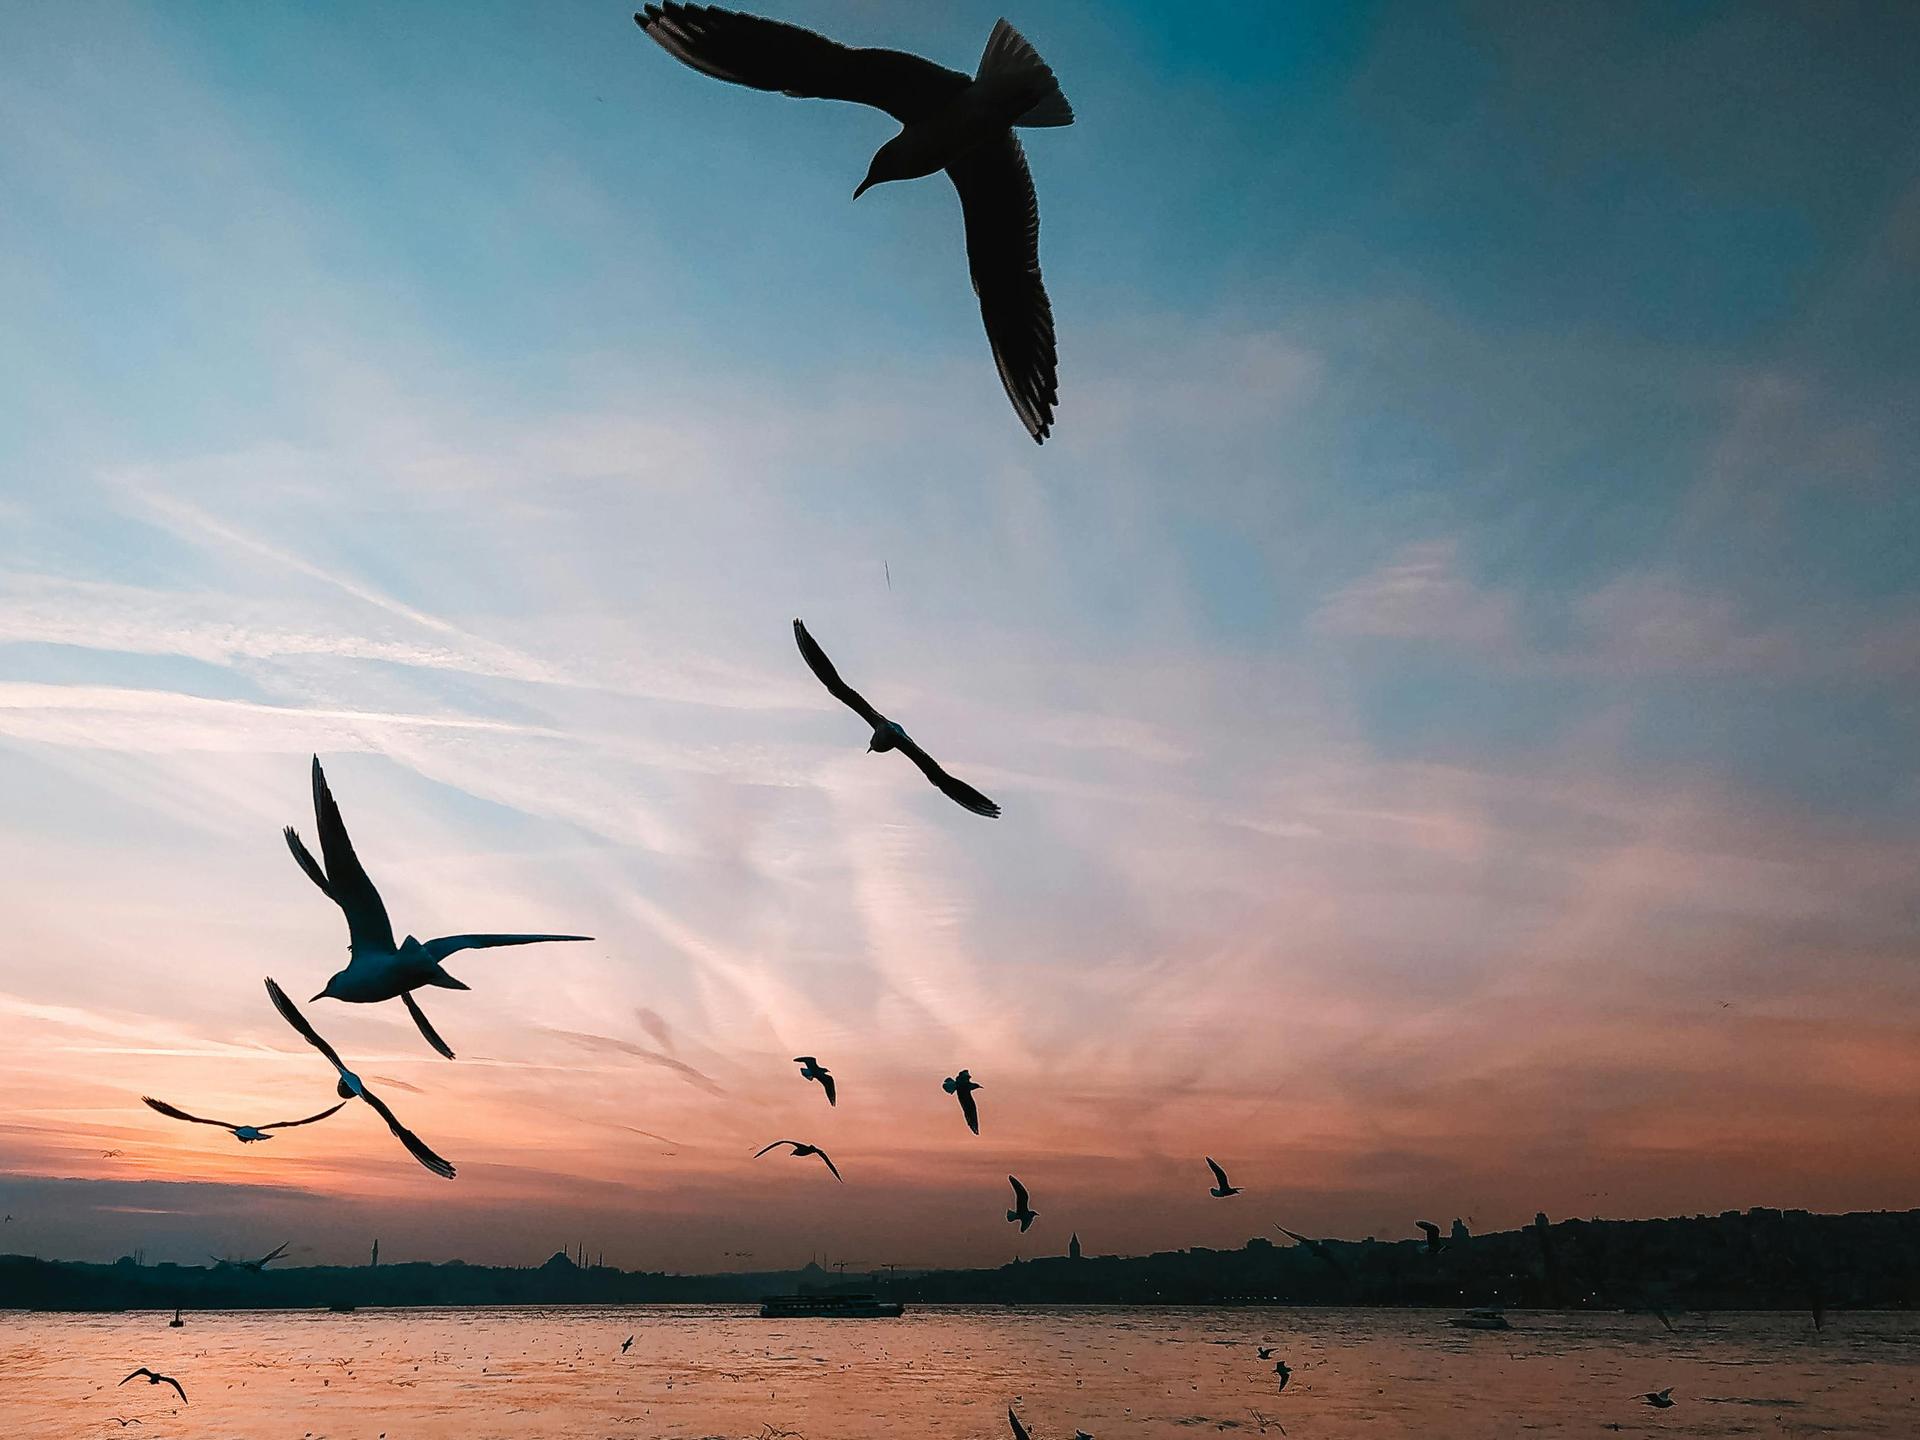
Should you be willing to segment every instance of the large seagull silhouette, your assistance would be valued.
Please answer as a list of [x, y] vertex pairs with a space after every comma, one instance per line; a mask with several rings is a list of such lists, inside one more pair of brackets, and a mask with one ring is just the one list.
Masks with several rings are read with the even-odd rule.
[[455, 1056], [408, 992], [426, 986], [463, 990], [471, 988], [443, 970], [443, 961], [449, 955], [465, 949], [590, 940], [586, 936], [546, 934], [463, 934], [421, 942], [411, 935], [397, 945], [382, 899], [357, 857], [317, 756], [310, 769], [316, 822], [325, 864], [324, 870], [290, 826], [282, 831], [292, 855], [315, 885], [341, 908], [349, 924], [349, 966], [333, 975], [315, 999], [328, 998], [361, 1004], [400, 998], [425, 1038], [445, 1058]]
[[877, 107], [901, 123], [901, 131], [875, 154], [854, 198], [878, 183], [924, 177], [944, 169], [960, 195], [971, 276], [1000, 378], [1023, 425], [1037, 443], [1048, 438], [1057, 396], [1054, 321], [1038, 263], [1038, 208], [1032, 178], [1014, 128], [1071, 125], [1074, 115], [1050, 67], [1004, 18], [995, 23], [976, 74], [970, 76], [903, 51], [845, 46], [799, 26], [710, 6], [664, 2], [647, 6], [633, 18], [647, 34], [683, 63], [714, 78], [795, 97], [839, 99]]

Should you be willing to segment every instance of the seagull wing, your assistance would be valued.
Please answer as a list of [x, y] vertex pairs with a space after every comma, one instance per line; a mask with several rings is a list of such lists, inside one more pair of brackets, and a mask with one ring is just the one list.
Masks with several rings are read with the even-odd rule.
[[971, 77], [912, 54], [892, 50], [850, 48], [796, 25], [704, 5], [667, 2], [647, 5], [634, 16], [636, 23], [668, 52], [692, 68], [717, 79], [801, 98], [828, 98], [872, 105], [907, 123], [936, 109], [943, 101], [971, 83]]
[[796, 618], [793, 623], [796, 642], [808, 666], [831, 694], [858, 714], [874, 729], [880, 728], [886, 721], [860, 694], [842, 680], [830, 659], [806, 629], [802, 621]]
[[343, 1075], [349, 1073], [337, 1053], [326, 1040], [317, 1033], [277, 983], [270, 976], [265, 982], [269, 995], [280, 1014], [307, 1042], [323, 1054]]
[[836, 1090], [834, 1077], [830, 1074], [823, 1072], [818, 1080], [822, 1086], [831, 1106], [837, 1106]]
[[1008, 1417], [1012, 1433], [1016, 1440], [1030, 1440], [1029, 1434], [1018, 1418], [1013, 1409], [1009, 1408]]
[[1275, 1226], [1284, 1234], [1299, 1244], [1311, 1248], [1316, 1246], [1317, 1242], [1297, 1232], [1292, 1231], [1285, 1226]]
[[897, 736], [897, 748], [912, 761], [934, 785], [950, 798], [969, 811], [990, 818], [998, 818], [1001, 812], [999, 805], [971, 786], [947, 773], [915, 742], [901, 732]]
[[815, 1151], [823, 1161], [828, 1169], [833, 1173], [836, 1179], [844, 1183], [843, 1178], [829, 1155], [816, 1147]]
[[388, 1106], [374, 1093], [363, 1086], [360, 1096], [386, 1123], [391, 1132], [424, 1167], [443, 1178], [454, 1179], [455, 1167], [431, 1149], [412, 1131], [400, 1123]]
[[[390, 951], [396, 948], [391, 924], [378, 892], [357, 858], [316, 754], [312, 763], [312, 785], [317, 827], [328, 880], [328, 891], [346, 914], [353, 944]], [[309, 855], [302, 868], [312, 863]]]
[[148, 1368], [143, 1366], [132, 1372], [119, 1383], [116, 1388], [123, 1385], [132, 1379], [144, 1376], [152, 1376], [153, 1373]]
[[1057, 353], [1053, 316], [1042, 279], [1038, 256], [1039, 214], [1032, 178], [1019, 141], [1011, 130], [970, 149], [945, 167], [961, 199], [970, 273], [998, 372], [1016, 412], [1036, 444], [1049, 437], [1057, 395]]
[[979, 1135], [979, 1123], [977, 1105], [970, 1090], [962, 1089], [958, 1091], [959, 1103], [968, 1126], [974, 1134]]
[[776, 1140], [755, 1153], [754, 1158], [759, 1158], [779, 1146], [784, 1145], [798, 1147], [801, 1142], [789, 1140]]
[[1014, 1193], [1016, 1211], [1024, 1211], [1028, 1209], [1029, 1194], [1025, 1187], [1012, 1175], [1008, 1177]]
[[226, 1122], [195, 1116], [169, 1104], [151, 1097], [142, 1096], [143, 1103], [159, 1113], [179, 1120], [232, 1130], [238, 1127]]
[[188, 1402], [183, 1388], [178, 1380], [170, 1376], [158, 1375], [154, 1377], [155, 1383], [163, 1383], [173, 1386], [184, 1404]]
[[1231, 1188], [1230, 1183], [1222, 1167], [1210, 1157], [1206, 1157], [1206, 1162], [1216, 1178], [1218, 1188], [1223, 1189]]
[[281, 1258], [290, 1246], [290, 1242], [283, 1242], [280, 1246], [254, 1263], [263, 1267], [276, 1259]]
[[323, 869], [307, 849], [293, 826], [283, 827], [283, 835], [294, 858], [313, 883], [332, 900], [336, 897]]
[[428, 1042], [435, 1050], [449, 1060], [456, 1058], [454, 1053], [444, 1040], [437, 1032], [410, 993], [402, 991], [401, 998], [414, 1022]]
[[580, 935], [541, 934], [470, 934], [443, 937], [423, 942], [419, 948], [436, 963], [458, 951], [477, 948], [493, 948], [552, 942], [587, 942], [595, 938]]
[[257, 1127], [263, 1131], [308, 1125], [328, 1118], [344, 1107], [347, 1102], [343, 1100], [317, 1114], [301, 1119], [274, 1123]]

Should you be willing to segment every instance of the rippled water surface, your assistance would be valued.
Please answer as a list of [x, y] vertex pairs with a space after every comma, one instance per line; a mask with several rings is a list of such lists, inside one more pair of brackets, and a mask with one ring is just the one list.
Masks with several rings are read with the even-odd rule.
[[[508, 1437], [772, 1437], [788, 1431], [812, 1440], [1007, 1436], [1004, 1408], [1013, 1403], [1036, 1438], [1204, 1435], [1498, 1437], [1529, 1435], [1920, 1436], [1920, 1316], [1839, 1315], [1817, 1334], [1805, 1315], [1683, 1315], [1673, 1336], [1648, 1317], [1516, 1314], [1510, 1333], [1457, 1332], [1432, 1311], [920, 1309], [899, 1320], [765, 1321], [734, 1307], [693, 1308], [190, 1313], [179, 1331], [155, 1313], [90, 1316], [0, 1315], [0, 1432], [10, 1437], [337, 1437], [342, 1440]], [[180, 1377], [191, 1403], [141, 1381], [115, 1389], [119, 1377], [141, 1364]], [[1285, 1394], [1254, 1348], [1269, 1343], [1295, 1370]], [[1636, 1401], [1638, 1392], [1674, 1386], [1675, 1407], [1658, 1412]]]

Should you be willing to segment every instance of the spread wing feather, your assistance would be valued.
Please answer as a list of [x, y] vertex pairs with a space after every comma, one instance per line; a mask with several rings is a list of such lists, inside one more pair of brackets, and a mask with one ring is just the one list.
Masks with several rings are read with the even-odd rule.
[[935, 110], [942, 102], [971, 83], [971, 77], [915, 55], [894, 50], [848, 47], [800, 26], [716, 7], [668, 2], [647, 5], [633, 17], [646, 34], [683, 63], [713, 78], [796, 97], [837, 99], [874, 106], [906, 124]]

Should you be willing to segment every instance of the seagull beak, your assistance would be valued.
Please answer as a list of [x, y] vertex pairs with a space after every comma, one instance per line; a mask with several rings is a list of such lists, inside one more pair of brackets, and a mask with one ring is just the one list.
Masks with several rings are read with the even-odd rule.
[[324, 989], [323, 991], [310, 998], [310, 1003], [317, 1002], [318, 999], [327, 998]]
[[853, 199], [857, 200], [863, 194], [872, 186], [873, 182], [871, 178], [867, 178], [862, 181], [853, 193]]

